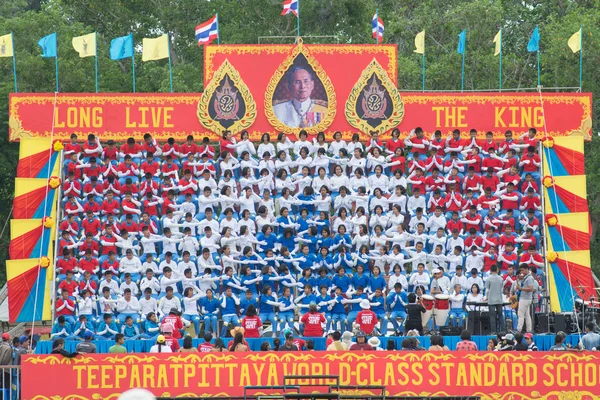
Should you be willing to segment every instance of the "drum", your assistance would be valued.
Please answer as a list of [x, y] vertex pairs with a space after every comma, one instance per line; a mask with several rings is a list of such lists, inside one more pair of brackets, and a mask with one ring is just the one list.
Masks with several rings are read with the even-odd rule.
[[434, 304], [434, 297], [430, 295], [424, 295], [421, 297], [421, 301], [423, 306], [426, 310], [426, 312], [422, 314], [422, 324], [424, 328], [427, 326], [431, 318], [433, 312]]
[[446, 324], [450, 310], [450, 305], [449, 296], [444, 294], [437, 294], [435, 297], [435, 304], [434, 302], [435, 310], [435, 322], [437, 326], [443, 326]]
[[580, 312], [587, 311], [588, 305], [588, 303], [583, 300], [579, 298], [575, 300], [575, 309]]

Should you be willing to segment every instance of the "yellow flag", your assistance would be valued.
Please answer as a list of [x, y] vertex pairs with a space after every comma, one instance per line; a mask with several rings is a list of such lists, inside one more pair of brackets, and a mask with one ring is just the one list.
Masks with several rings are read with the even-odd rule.
[[89, 34], [72, 38], [72, 45], [74, 49], [78, 52], [81, 58], [85, 57], [96, 56], [96, 33]]
[[499, 30], [497, 34], [495, 36], [493, 41], [495, 44], [495, 49], [494, 56], [496, 56], [500, 54], [501, 50], [502, 37], [501, 32], [503, 31]]
[[416, 50], [415, 48], [414, 52], [420, 54], [424, 54], [425, 50], [425, 30], [422, 31], [415, 36], [415, 44]]
[[170, 57], [169, 56], [169, 38], [167, 34], [166, 34], [154, 39], [148, 38], [143, 38], [143, 48], [142, 61], [158, 60]]
[[14, 53], [13, 52], [13, 43], [12, 34], [6, 34], [8, 35], [0, 36], [0, 57], [13, 57]]
[[568, 41], [568, 45], [573, 52], [574, 53], [575, 53], [581, 50], [581, 30], [579, 30], [570, 37]]

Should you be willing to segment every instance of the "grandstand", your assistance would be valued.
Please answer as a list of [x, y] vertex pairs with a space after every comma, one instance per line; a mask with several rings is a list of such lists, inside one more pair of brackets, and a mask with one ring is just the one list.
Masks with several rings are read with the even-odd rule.
[[[404, 141], [396, 129], [386, 142], [373, 133], [368, 141], [344, 141], [338, 133], [293, 141], [281, 133], [274, 141], [267, 133], [255, 144], [244, 131], [237, 142], [227, 130], [218, 144], [191, 135], [181, 144], [172, 139], [160, 144], [147, 133], [142, 144], [129, 137], [125, 143], [103, 142], [93, 135], [83, 138], [72, 135], [63, 150], [58, 232], [53, 338], [82, 339], [86, 331], [92, 331], [98, 339], [112, 340], [117, 333], [124, 333], [127, 339], [156, 339], [162, 319], [174, 309], [182, 315], [187, 333], [200, 338], [207, 332], [225, 337], [233, 326], [242, 325], [250, 332], [257, 322], [246, 314], [252, 304], [258, 311], [260, 335], [277, 336], [287, 328], [303, 334], [300, 318], [314, 302], [326, 317], [325, 330], [352, 330], [362, 300], [368, 299], [378, 319], [374, 335], [404, 335], [408, 294], [415, 292], [426, 307], [430, 298], [445, 312], [424, 318], [423, 331], [466, 326], [468, 311], [480, 311], [486, 294], [483, 286], [492, 265], [498, 265], [504, 280], [506, 304], [515, 292], [519, 264], [526, 264], [537, 283], [535, 310], [547, 309], [547, 294], [540, 176], [541, 168], [539, 136], [533, 127], [526, 133], [506, 131], [504, 141], [494, 141], [491, 132], [481, 141], [473, 128], [467, 137], [457, 130], [445, 138], [439, 130], [427, 138], [417, 126]], [[516, 331], [518, 322], [516, 311], [505, 305], [505, 322]], [[529, 332], [533, 330], [532, 322], [522, 321]]]

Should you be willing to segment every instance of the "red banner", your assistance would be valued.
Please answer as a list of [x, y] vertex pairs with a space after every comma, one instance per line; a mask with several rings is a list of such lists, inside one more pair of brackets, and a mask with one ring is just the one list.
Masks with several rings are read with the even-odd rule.
[[49, 137], [54, 128], [54, 138], [66, 140], [73, 133], [83, 136], [93, 132], [104, 141], [111, 139], [123, 141], [130, 136], [140, 140], [145, 133], [150, 133], [162, 142], [171, 136], [180, 142], [190, 133], [200, 140], [205, 136], [215, 141], [226, 127], [238, 136], [241, 130], [247, 130], [252, 140], [258, 140], [264, 132], [297, 135], [302, 128], [313, 134], [322, 130], [330, 139], [334, 131], [340, 131], [346, 140], [358, 131], [365, 140], [370, 130], [376, 130], [387, 138], [392, 128], [399, 127], [403, 138], [416, 126], [422, 127], [427, 135], [439, 129], [445, 137], [454, 128], [465, 133], [474, 128], [478, 130], [480, 139], [490, 130], [499, 140], [509, 128], [520, 135], [532, 127], [553, 136], [582, 135], [591, 139], [592, 117], [592, 93], [488, 93], [398, 93], [397, 86], [397, 49], [395, 45], [299, 45], [231, 45], [207, 46], [205, 53], [205, 94], [122, 94], [58, 93], [54, 108], [54, 94], [11, 94], [9, 116], [10, 140], [15, 141], [23, 137]]
[[[114, 399], [126, 389], [143, 387], [162, 397], [208, 397], [243, 396], [245, 386], [282, 386], [286, 375], [339, 375], [340, 392], [356, 394], [377, 394], [377, 390], [348, 388], [342, 386], [385, 386], [386, 396], [479, 396], [484, 399], [591, 399], [600, 397], [600, 356], [595, 353], [555, 353], [535, 352], [485, 353], [449, 352], [401, 352], [335, 353], [331, 352], [271, 353], [130, 354], [126, 355], [99, 354], [69, 359], [54, 355], [27, 355], [22, 357], [22, 399]], [[322, 387], [336, 384], [335, 380], [306, 380], [285, 381], [288, 385], [305, 385], [302, 392], [317, 390]], [[281, 393], [281, 390], [248, 390], [249, 395]]]

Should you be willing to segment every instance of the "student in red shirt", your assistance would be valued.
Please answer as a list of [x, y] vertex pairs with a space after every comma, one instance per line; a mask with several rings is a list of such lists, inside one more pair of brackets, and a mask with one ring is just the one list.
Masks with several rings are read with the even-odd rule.
[[405, 140], [405, 145], [411, 148], [411, 152], [417, 154], [418, 158], [425, 159], [427, 151], [428, 151], [429, 143], [424, 137], [423, 131], [421, 127], [418, 127], [413, 130]]
[[88, 215], [83, 219], [81, 225], [85, 234], [90, 234], [95, 235], [99, 233], [101, 229], [101, 224], [100, 219], [93, 215], [92, 210], [88, 210], [86, 214]]
[[97, 274], [99, 270], [99, 266], [98, 259], [92, 255], [92, 251], [89, 249], [87, 249], [83, 258], [79, 262], [79, 267], [80, 271], [85, 272], [83, 271], [88, 271], [92, 274]]
[[133, 161], [132, 157], [128, 154], [124, 157], [124, 162], [120, 163], [117, 168], [117, 173], [119, 178], [119, 182], [121, 185], [125, 184], [126, 178], [132, 179], [132, 182], [138, 182], [138, 178], [139, 172], [137, 165]]
[[82, 149], [81, 145], [77, 142], [77, 135], [75, 134], [71, 134], [70, 137], [70, 142], [65, 143], [64, 148], [64, 152], [65, 156], [71, 156], [71, 154], [75, 154], [78, 156], [80, 152], [81, 154]]
[[63, 258], [58, 258], [56, 266], [58, 274], [62, 274], [68, 271], [76, 271], [78, 267], [78, 263], [76, 258], [72, 257], [72, 251], [65, 247], [62, 251]]
[[198, 146], [194, 143], [194, 139], [193, 135], [188, 135], [186, 139], [186, 143], [180, 145], [179, 149], [180, 157], [185, 158], [191, 153], [195, 155], [198, 151]]
[[212, 334], [210, 332], [206, 332], [204, 336], [204, 342], [199, 345], [198, 347], [198, 351], [201, 352], [212, 352], [214, 347], [214, 346], [211, 342], [213, 338]]
[[400, 131], [398, 128], [394, 128], [391, 133], [391, 138], [387, 140], [385, 144], [385, 148], [388, 154], [394, 154], [396, 153], [396, 149], [400, 148], [403, 149], [405, 145], [403, 141], [399, 139], [400, 135]]
[[212, 145], [210, 145], [210, 141], [208, 137], [204, 137], [202, 141], [202, 145], [198, 146], [198, 153], [199, 157], [203, 157], [205, 155], [209, 158], [214, 158], [215, 152], [215, 151]]
[[75, 306], [74, 301], [69, 298], [68, 291], [67, 289], [61, 289], [61, 297], [56, 302], [56, 310], [55, 315], [57, 319], [60, 316], [64, 316], [66, 322], [72, 326], [75, 324], [75, 320], [74, 316], [75, 312]]
[[159, 146], [158, 145], [156, 140], [148, 133], [147, 133], [143, 135], [144, 142], [141, 147], [143, 152], [147, 155], [147, 158], [150, 154], [154, 154], [161, 155], [161, 151]]
[[102, 155], [102, 159], [106, 160], [107, 159], [111, 162], [116, 162], [118, 157], [118, 151], [116, 147], [115, 148], [115, 144], [114, 140], [109, 140], [107, 143], [107, 147], [103, 149]]
[[254, 305], [250, 304], [247, 309], [246, 315], [242, 320], [241, 326], [245, 329], [244, 337], [248, 338], [259, 338], [262, 333], [262, 323], [260, 318], [256, 314], [256, 309]]
[[59, 226], [59, 230], [62, 231], [60, 232], [65, 231], [69, 232], [70, 235], [77, 236], [79, 235], [79, 228], [80, 230], [79, 224], [75, 221], [75, 217], [72, 213], [71, 215], [68, 215], [66, 220], [62, 221]]
[[304, 326], [304, 337], [323, 337], [323, 329], [322, 324], [326, 322], [325, 316], [317, 311], [317, 303], [310, 303], [309, 308], [309, 312], [302, 316], [301, 321]]
[[67, 175], [67, 179], [63, 183], [63, 194], [65, 198], [71, 195], [78, 197], [81, 195], [82, 187], [81, 182], [77, 179], [75, 179], [75, 175], [73, 171], [69, 171]]
[[86, 233], [86, 237], [84, 242], [80, 244], [79, 249], [79, 255], [82, 256], [86, 253], [87, 250], [90, 250], [94, 256], [98, 256], [99, 248], [99, 244], [94, 239], [94, 235], [90, 233]]
[[179, 311], [175, 308], [172, 308], [170, 311], [168, 316], [164, 317], [162, 324], [162, 330], [165, 334], [165, 326], [169, 325], [172, 327], [173, 339], [180, 339], [182, 336], [180, 330], [184, 329], [184, 325], [179, 315]]
[[165, 345], [170, 347], [173, 353], [175, 353], [179, 351], [180, 345], [178, 341], [179, 340], [174, 337], [173, 326], [170, 324], [164, 324], [164, 322], [161, 326], [161, 330], [163, 335], [165, 339]]
[[378, 322], [377, 316], [370, 308], [370, 303], [368, 299], [364, 299], [359, 304], [362, 309], [357, 315], [355, 323], [358, 326], [359, 330], [367, 334], [367, 335], [373, 332], [375, 326]]
[[66, 270], [66, 278], [60, 282], [58, 288], [60, 293], [62, 293], [62, 290], [66, 290], [70, 298], [74, 298], [78, 293], [78, 284], [73, 278], [73, 270]]
[[169, 155], [165, 157], [165, 161], [162, 165], [160, 170], [163, 178], [169, 177], [175, 181], [175, 182], [179, 180], [179, 176], [178, 174], [179, 168], [177, 164], [175, 163], [173, 158]]

